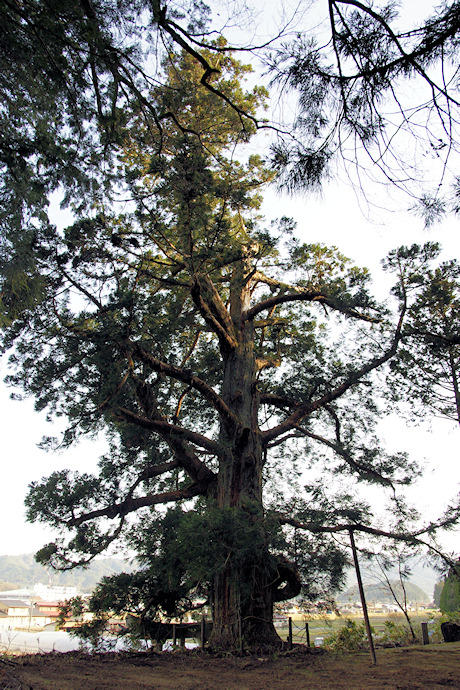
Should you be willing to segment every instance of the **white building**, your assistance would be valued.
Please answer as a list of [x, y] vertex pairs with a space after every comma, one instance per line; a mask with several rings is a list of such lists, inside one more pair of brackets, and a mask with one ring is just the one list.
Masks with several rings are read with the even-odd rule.
[[65, 601], [76, 596], [78, 592], [77, 587], [45, 585], [40, 583], [34, 585], [33, 591], [35, 596], [47, 601]]

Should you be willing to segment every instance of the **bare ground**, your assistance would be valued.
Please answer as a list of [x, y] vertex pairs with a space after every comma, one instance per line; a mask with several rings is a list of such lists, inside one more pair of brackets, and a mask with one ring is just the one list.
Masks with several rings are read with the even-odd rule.
[[99, 690], [112, 689], [135, 690], [143, 688], [158, 689], [209, 690], [326, 690], [354, 689], [403, 690], [449, 688], [460, 689], [460, 643], [377, 650], [377, 666], [372, 666], [369, 654], [364, 652], [335, 655], [327, 652], [298, 648], [284, 654], [259, 656], [218, 656], [203, 652], [178, 652], [157, 654], [112, 654], [90, 655], [81, 653], [24, 655], [0, 658], [0, 690]]

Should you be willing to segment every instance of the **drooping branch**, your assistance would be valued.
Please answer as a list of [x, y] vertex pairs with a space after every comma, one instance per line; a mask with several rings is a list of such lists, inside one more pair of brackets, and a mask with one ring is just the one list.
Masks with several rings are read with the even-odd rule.
[[351, 453], [346, 450], [340, 442], [334, 442], [318, 434], [313, 433], [305, 429], [299, 425], [295, 425], [295, 428], [303, 435], [317, 441], [331, 449], [338, 455], [354, 470], [360, 474], [379, 483], [391, 487], [394, 491], [394, 486], [392, 481], [374, 469], [361, 463], [354, 458]]
[[[346, 523], [334, 525], [320, 525], [316, 522], [304, 522], [283, 514], [277, 514], [280, 524], [289, 525], [309, 532], [315, 534], [337, 534], [343, 532], [358, 532], [372, 536], [382, 537], [412, 544], [426, 547], [435, 553], [452, 566], [453, 562], [448, 556], [435, 546], [420, 537], [430, 533], [433, 529], [433, 524], [414, 532], [398, 532], [388, 531], [366, 525], [359, 523]], [[438, 527], [442, 527], [441, 523]]]
[[343, 4], [355, 7], [371, 17], [382, 26], [400, 54], [399, 58], [393, 60], [366, 70], [361, 70], [356, 74], [346, 77], [342, 75], [340, 77], [341, 81], [349, 80], [354, 81], [359, 78], [372, 76], [376, 74], [385, 74], [399, 66], [408, 68], [409, 65], [425, 79], [434, 92], [438, 91], [448, 100], [458, 106], [460, 103], [456, 100], [441, 87], [432, 81], [421, 65], [417, 62], [417, 58], [422, 58], [432, 54], [437, 48], [443, 46], [448, 39], [454, 37], [459, 31], [458, 21], [451, 24], [445, 31], [441, 32], [437, 39], [432, 39], [428, 46], [426, 40], [422, 40], [419, 45], [413, 50], [409, 52], [405, 51], [401, 43], [399, 38], [393, 31], [382, 15], [357, 0], [335, 0], [333, 4]]

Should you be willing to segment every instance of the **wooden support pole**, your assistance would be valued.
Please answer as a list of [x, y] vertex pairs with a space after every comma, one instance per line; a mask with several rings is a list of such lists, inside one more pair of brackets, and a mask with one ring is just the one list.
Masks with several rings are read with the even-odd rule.
[[288, 649], [291, 650], [292, 650], [293, 646], [293, 642], [292, 625], [292, 619], [293, 618], [289, 617], [288, 622], [289, 629], [288, 640]]
[[174, 622], [172, 626], [173, 629], [172, 634], [173, 632], [172, 642], [173, 646], [176, 646], [177, 642], [176, 629], [176, 625]]
[[374, 666], [377, 663], [371, 628], [367, 608], [359, 565], [353, 531], [351, 528], [349, 532], [354, 562], [358, 585], [363, 612], [365, 624], [369, 645], [371, 655]]

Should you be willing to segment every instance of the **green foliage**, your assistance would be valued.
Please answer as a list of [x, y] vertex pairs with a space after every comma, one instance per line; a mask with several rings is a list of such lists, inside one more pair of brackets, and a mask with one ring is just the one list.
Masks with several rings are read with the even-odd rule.
[[357, 651], [366, 647], [367, 639], [365, 628], [363, 624], [359, 624], [355, 621], [347, 618], [344, 626], [337, 631], [326, 638], [324, 643], [327, 648], [336, 652], [344, 652]]
[[106, 633], [106, 626], [107, 620], [95, 618], [94, 619], [81, 623], [70, 630], [70, 634], [82, 639], [85, 643], [84, 647], [89, 646], [91, 653], [106, 653], [114, 650], [117, 642], [116, 637], [108, 637]]
[[451, 568], [443, 586], [440, 598], [440, 609], [442, 613], [451, 614], [460, 612], [460, 576], [457, 570]]
[[69, 633], [85, 641], [85, 646], [89, 646], [90, 652], [105, 652], [110, 651], [116, 646], [116, 639], [107, 637], [107, 621], [109, 616], [105, 617], [95, 616], [89, 617], [87, 614], [88, 611], [87, 600], [78, 596], [68, 600], [60, 605], [59, 616], [57, 620], [58, 627], [63, 627], [70, 619], [75, 624], [69, 629]]
[[377, 639], [379, 644], [386, 646], [407, 646], [411, 644], [421, 643], [419, 639], [414, 639], [409, 626], [397, 623], [391, 620], [386, 620], [384, 623], [384, 629], [383, 633], [380, 633]]
[[[404, 329], [402, 342], [397, 355], [390, 364], [391, 373], [388, 380], [394, 406], [399, 410], [404, 410], [407, 400], [411, 405], [411, 411], [422, 417], [435, 414], [460, 422], [460, 333], [459, 329], [460, 303], [460, 266], [456, 260], [447, 261], [434, 268], [430, 265], [440, 252], [438, 244], [431, 243], [422, 247], [415, 245], [395, 251], [386, 266], [404, 273], [407, 259], [418, 262], [418, 271], [412, 272], [404, 294], [417, 291], [417, 297], [410, 306], [408, 318]], [[404, 298], [400, 290], [398, 297]]]
[[[235, 509], [220, 510], [215, 506], [199, 510], [184, 510], [179, 507], [169, 509], [163, 516], [147, 515], [139, 521], [129, 538], [128, 546], [135, 551], [141, 568], [130, 573], [123, 572], [102, 578], [87, 604], [87, 608], [98, 620], [105, 621], [111, 615], [128, 616], [130, 623], [124, 634], [131, 634], [135, 629], [141, 637], [148, 637], [148, 631], [155, 622], [200, 612], [212, 602], [212, 584], [216, 576], [226, 571], [231, 563], [233, 567], [228, 578], [242, 578], [240, 592], [243, 608], [253, 594], [242, 573], [253, 568], [258, 561], [279, 589], [281, 600], [290, 595], [285, 588], [289, 573], [284, 571], [292, 561], [305, 580], [302, 589], [302, 597], [315, 598], [338, 588], [342, 582], [346, 559], [344, 553], [333, 542], [323, 538], [314, 539], [299, 535], [295, 538], [295, 551], [289, 534], [283, 534], [276, 520], [248, 520], [247, 510]], [[267, 560], [266, 551], [268, 545], [272, 555]]]
[[433, 594], [433, 601], [436, 608], [440, 608], [440, 601], [441, 595], [444, 585], [444, 580], [441, 580], [435, 584]]
[[460, 617], [457, 611], [456, 613], [444, 613], [440, 616], [436, 616], [430, 615], [428, 623], [430, 636], [430, 642], [436, 644], [440, 644], [444, 642], [444, 638], [442, 634], [441, 627], [442, 623], [447, 622], [452, 622], [460, 624]]
[[[295, 38], [272, 50], [269, 56], [273, 81], [297, 95], [298, 105], [294, 122], [295, 139], [280, 138], [273, 146], [272, 157], [280, 185], [290, 190], [315, 190], [332, 175], [333, 163], [339, 157], [358, 186], [362, 186], [361, 168], [365, 167], [367, 176], [385, 183], [392, 182], [416, 199], [414, 209], [429, 227], [448, 210], [458, 210], [457, 197], [449, 191], [443, 197], [437, 184], [427, 192], [427, 178], [432, 178], [434, 168], [444, 169], [453, 147], [457, 151], [458, 136], [451, 136], [458, 125], [458, 119], [449, 106], [456, 97], [455, 62], [458, 53], [459, 10], [457, 2], [447, 2], [437, 8], [419, 26], [403, 25], [397, 3], [376, 4], [332, 1], [324, 9], [327, 15], [315, 17], [322, 32], [298, 31]], [[424, 155], [431, 165], [425, 178], [418, 165], [423, 158], [417, 156], [422, 129], [427, 135]], [[408, 161], [412, 154], [417, 162], [407, 176]], [[411, 89], [413, 81], [418, 88]], [[411, 99], [405, 99], [410, 90]], [[454, 188], [459, 186], [453, 178]]]

